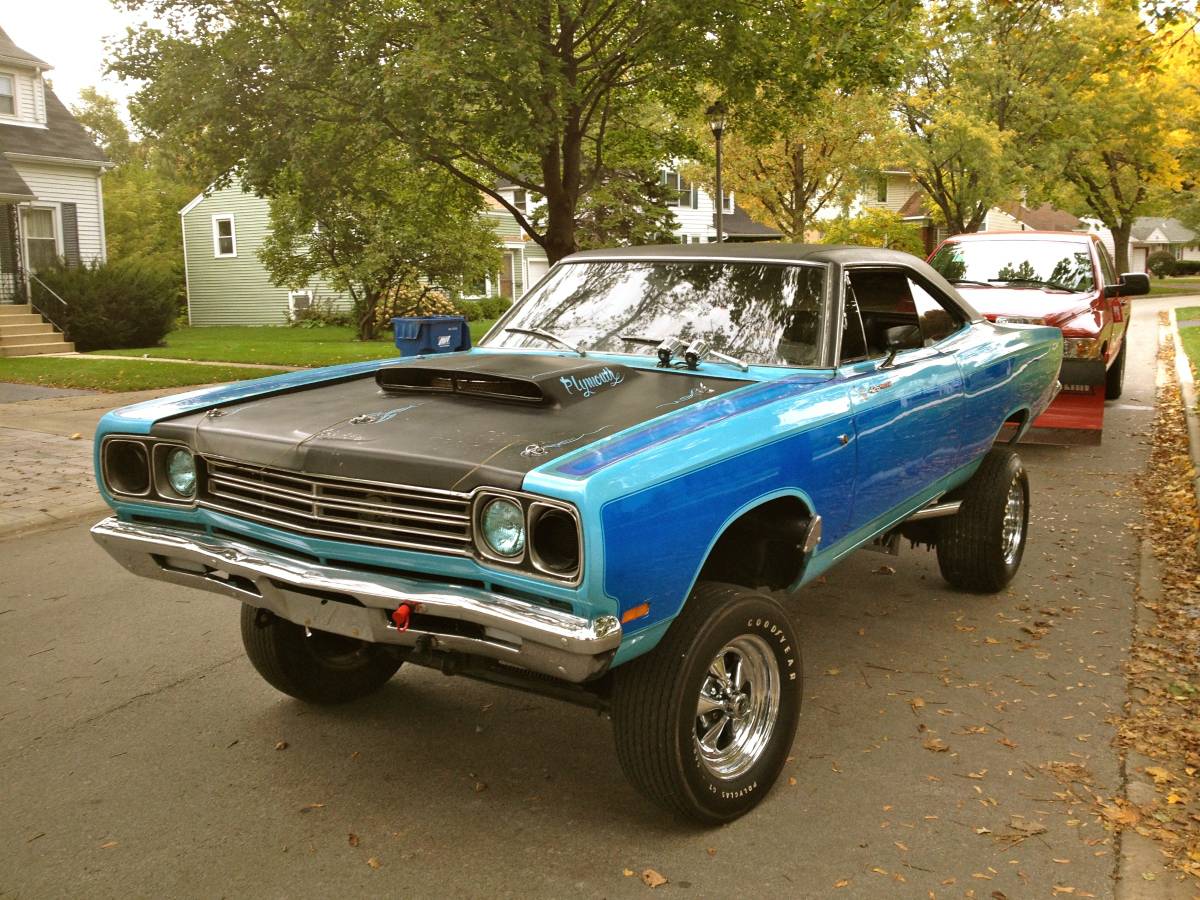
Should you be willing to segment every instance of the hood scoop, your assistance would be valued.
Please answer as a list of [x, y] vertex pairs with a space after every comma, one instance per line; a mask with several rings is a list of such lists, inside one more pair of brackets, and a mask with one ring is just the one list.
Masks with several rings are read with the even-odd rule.
[[390, 393], [423, 392], [464, 394], [498, 400], [537, 404], [545, 403], [547, 398], [541, 387], [532, 379], [508, 377], [482, 373], [456, 371], [451, 369], [428, 369], [416, 367], [380, 369], [375, 378], [381, 389]]
[[460, 357], [455, 366], [447, 366], [443, 360], [389, 366], [378, 370], [375, 381], [387, 393], [429, 393], [456, 394], [506, 402], [557, 407], [566, 406], [611, 390], [622, 384], [632, 372], [622, 365], [586, 363], [554, 357], [484, 355]]

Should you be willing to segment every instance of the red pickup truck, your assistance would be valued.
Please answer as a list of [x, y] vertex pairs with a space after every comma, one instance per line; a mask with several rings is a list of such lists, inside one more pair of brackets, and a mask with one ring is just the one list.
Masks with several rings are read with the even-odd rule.
[[1099, 444], [1101, 439], [1105, 400], [1118, 398], [1122, 391], [1126, 356], [1125, 340], [1132, 296], [1149, 293], [1149, 276], [1137, 272], [1117, 275], [1110, 253], [1096, 235], [1073, 232], [1014, 232], [954, 235], [941, 243], [929, 258], [930, 264], [957, 288], [985, 316], [994, 322], [1051, 325], [1062, 330], [1064, 347], [1059, 396], [1035, 422], [1025, 438], [1034, 442], [1062, 444]]

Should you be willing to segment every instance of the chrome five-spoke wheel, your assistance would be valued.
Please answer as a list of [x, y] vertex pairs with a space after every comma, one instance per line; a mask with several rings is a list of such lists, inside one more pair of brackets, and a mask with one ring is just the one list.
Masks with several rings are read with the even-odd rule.
[[753, 766], [769, 742], [778, 715], [780, 679], [779, 667], [770, 646], [758, 635], [742, 635], [724, 646], [710, 664], [697, 703], [694, 739], [701, 760], [711, 774], [722, 779], [733, 779], [743, 774]]
[[1002, 531], [1002, 550], [1005, 563], [1011, 565], [1016, 561], [1025, 532], [1025, 490], [1020, 476], [1012, 478], [1007, 496]]

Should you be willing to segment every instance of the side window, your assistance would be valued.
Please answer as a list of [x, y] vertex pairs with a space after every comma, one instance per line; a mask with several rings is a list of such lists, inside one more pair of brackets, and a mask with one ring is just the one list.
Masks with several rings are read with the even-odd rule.
[[1113, 285], [1118, 284], [1120, 280], [1115, 270], [1115, 266], [1107, 249], [1104, 245], [1099, 245], [1099, 251], [1100, 265], [1105, 285]]
[[842, 362], [886, 356], [888, 351], [887, 333], [890, 328], [907, 327], [912, 330], [906, 346], [918, 347], [922, 346], [917, 309], [907, 276], [901, 269], [865, 268], [849, 270], [843, 326]]
[[962, 325], [964, 321], [961, 311], [934, 289], [927, 287], [919, 282], [909, 278], [908, 283], [919, 320], [920, 329], [924, 344], [928, 346], [945, 338], [957, 331]]

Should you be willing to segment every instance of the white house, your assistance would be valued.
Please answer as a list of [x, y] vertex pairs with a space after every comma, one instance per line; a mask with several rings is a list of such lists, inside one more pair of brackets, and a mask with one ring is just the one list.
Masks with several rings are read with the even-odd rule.
[[110, 162], [46, 84], [43, 76], [51, 65], [16, 46], [4, 31], [0, 29], [0, 356], [28, 355], [32, 353], [61, 352], [68, 349], [51, 327], [37, 322], [33, 311], [20, 309], [31, 300], [52, 320], [58, 317], [52, 302], [36, 290], [36, 272], [55, 263], [75, 266], [106, 258], [101, 175]]
[[[192, 325], [285, 324], [300, 306], [318, 302], [346, 309], [350, 299], [318, 278], [298, 291], [275, 285], [257, 253], [270, 233], [270, 201], [244, 190], [236, 181], [225, 187], [202, 192], [180, 211], [189, 317]], [[494, 199], [485, 197], [485, 215], [494, 227], [501, 249], [501, 267], [477, 286], [473, 296], [518, 299], [550, 270], [546, 252], [524, 232], [513, 215]], [[683, 244], [715, 241], [715, 201], [704, 191], [680, 176], [676, 169], [665, 169], [660, 178], [674, 190], [668, 205], [676, 215], [676, 236]], [[727, 240], [735, 241], [778, 239], [778, 233], [751, 220], [729, 193], [726, 198], [723, 225]], [[541, 201], [511, 183], [500, 183], [497, 191], [520, 212], [531, 215]]]
[[[1150, 255], [1157, 252], [1168, 252], [1178, 260], [1200, 260], [1200, 236], [1177, 219], [1169, 217], [1137, 217], [1131, 229], [1128, 257], [1131, 270], [1137, 272], [1148, 272], [1147, 262]], [[1088, 220], [1090, 229], [1099, 235], [1102, 241], [1113, 251], [1113, 237], [1110, 230], [1093, 220]]]

